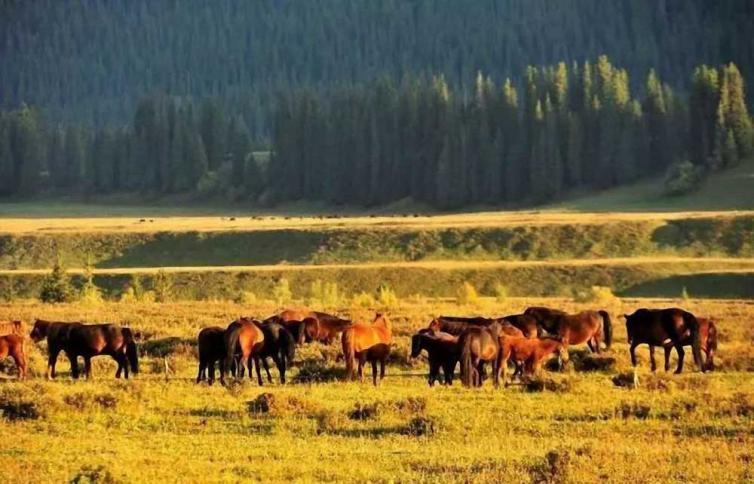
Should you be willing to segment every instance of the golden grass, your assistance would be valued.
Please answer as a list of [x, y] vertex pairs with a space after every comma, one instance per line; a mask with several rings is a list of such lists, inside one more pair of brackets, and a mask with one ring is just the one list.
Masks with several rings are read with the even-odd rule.
[[[606, 303], [616, 322], [615, 368], [606, 372], [547, 374], [551, 379], [569, 379], [569, 391], [528, 393], [519, 388], [468, 390], [458, 386], [429, 389], [425, 383], [426, 363], [404, 361], [410, 334], [435, 314], [499, 314], [519, 312], [528, 305], [547, 304], [574, 311], [590, 306], [567, 299], [507, 298], [501, 301], [482, 299], [475, 305], [460, 307], [443, 300], [418, 299], [400, 302], [388, 312], [395, 326], [397, 361], [388, 368], [388, 376], [380, 388], [352, 383], [265, 385], [247, 382], [228, 388], [192, 384], [197, 366], [190, 347], [178, 345], [168, 358], [175, 372], [167, 383], [148, 356], [142, 358], [144, 373], [131, 382], [113, 380], [114, 364], [105, 358], [95, 359], [97, 381], [73, 382], [64, 375], [57, 381], [0, 382], [0, 390], [47, 402], [47, 414], [38, 420], [3, 421], [4, 438], [0, 440], [0, 467], [6, 482], [61, 482], [80, 474], [106, 473], [126, 482], [314, 481], [485, 482], [742, 482], [754, 479], [754, 394], [751, 373], [730, 369], [737, 359], [754, 357], [749, 349], [754, 339], [754, 301], [690, 300], [682, 305], [700, 315], [714, 316], [722, 334], [719, 355], [721, 371], [705, 375], [688, 373], [679, 377], [647, 374], [646, 349], [641, 350], [640, 389], [615, 388], [610, 377], [629, 369], [623, 324], [617, 315], [644, 306], [680, 305], [674, 300], [611, 300]], [[193, 340], [200, 327], [225, 323], [241, 314], [265, 316], [277, 310], [270, 302], [247, 306], [221, 301], [125, 304], [108, 302], [100, 306], [46, 305], [31, 301], [0, 305], [0, 320], [12, 317], [30, 321], [33, 317], [123, 322], [144, 332], [149, 344], [170, 336]], [[248, 402], [269, 391], [281, 405], [273, 412], [248, 412]], [[297, 361], [335, 353], [336, 349], [307, 346], [298, 353]], [[35, 373], [44, 368], [42, 345], [30, 345]], [[376, 309], [327, 308], [365, 320]], [[415, 421], [430, 422], [434, 432], [421, 436], [411, 432]], [[362, 421], [348, 418], [358, 406], [378, 409]], [[416, 398], [419, 405], [402, 405], [407, 398]], [[61, 357], [60, 371], [68, 367]]]
[[[754, 214], [754, 211], [682, 211], [669, 213], [633, 212], [581, 213], [558, 210], [548, 211], [509, 211], [427, 215], [416, 216], [352, 215], [335, 218], [308, 215], [299, 216], [263, 215], [258, 216], [248, 213], [243, 215], [191, 216], [150, 216], [128, 215], [106, 216], [108, 207], [102, 207], [103, 216], [69, 217], [28, 217], [13, 211], [6, 213], [0, 225], [0, 233], [27, 234], [31, 233], [100, 232], [138, 232], [147, 233], [165, 231], [177, 232], [194, 231], [246, 231], [292, 229], [383, 228], [420, 228], [469, 227], [487, 227], [523, 225], [572, 224], [595, 224], [625, 221], [663, 221], [689, 218], [728, 217]], [[153, 209], [145, 208], [145, 214]]]

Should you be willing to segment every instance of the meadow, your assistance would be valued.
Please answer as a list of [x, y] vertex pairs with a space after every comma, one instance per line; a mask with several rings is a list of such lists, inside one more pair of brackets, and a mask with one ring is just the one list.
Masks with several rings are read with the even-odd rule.
[[[128, 382], [113, 379], [115, 364], [106, 357], [95, 358], [95, 381], [74, 381], [67, 375], [67, 363], [61, 357], [58, 381], [44, 381], [44, 343], [30, 345], [33, 375], [27, 382], [0, 381], [6, 438], [0, 440], [0, 465], [10, 482], [113, 482], [117, 481], [208, 482], [258, 480], [292, 481], [541, 482], [654, 482], [672, 480], [692, 482], [742, 482], [754, 478], [751, 448], [754, 443], [753, 328], [754, 304], [750, 301], [707, 300], [611, 299], [577, 304], [569, 298], [481, 298], [466, 306], [447, 299], [396, 300], [390, 307], [324, 307], [366, 321], [376, 309], [387, 311], [395, 328], [395, 340], [387, 375], [381, 386], [337, 381], [344, 364], [333, 361], [340, 348], [313, 344], [298, 349], [292, 383], [281, 386], [273, 369], [274, 383], [260, 387], [248, 380], [228, 387], [195, 385], [196, 362], [194, 340], [200, 327], [226, 324], [242, 313], [265, 317], [278, 309], [273, 301], [244, 305], [222, 301], [157, 303], [43, 304], [31, 300], [0, 304], [0, 319], [44, 317], [50, 319], [122, 322], [143, 332], [141, 374]], [[495, 391], [489, 382], [479, 391], [459, 386], [428, 388], [426, 361], [408, 359], [410, 335], [436, 314], [510, 314], [543, 303], [571, 311], [599, 305], [609, 310], [616, 324], [616, 343], [598, 366], [580, 349], [572, 349], [573, 366], [563, 373], [545, 372], [544, 387], [515, 385]], [[717, 372], [700, 375], [689, 365], [682, 376], [649, 373], [646, 347], [640, 350], [639, 388], [618, 386], [630, 373], [624, 325], [618, 315], [642, 306], [659, 307], [680, 304], [699, 315], [714, 316], [721, 332]]]

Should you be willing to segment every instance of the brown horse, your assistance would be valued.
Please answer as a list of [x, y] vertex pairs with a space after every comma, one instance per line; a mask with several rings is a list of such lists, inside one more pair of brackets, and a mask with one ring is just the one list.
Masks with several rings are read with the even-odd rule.
[[248, 370], [249, 378], [252, 378], [252, 366], [256, 367], [257, 380], [259, 385], [263, 385], [260, 366], [260, 354], [264, 345], [264, 332], [258, 327], [259, 322], [246, 317], [242, 317], [228, 324], [223, 336], [226, 352], [226, 357], [221, 365], [220, 379], [221, 384], [225, 385], [225, 374], [236, 362], [238, 375], [242, 379], [244, 372], [244, 365]]
[[[713, 321], [706, 318], [697, 317], [699, 325], [699, 330], [701, 342], [701, 350], [705, 356], [703, 367], [705, 371], [714, 371], [714, 353], [717, 349], [717, 330]], [[674, 347], [673, 342], [668, 342], [663, 346], [664, 352], [664, 368], [666, 372], [670, 370], [670, 358], [671, 352]], [[692, 346], [691, 332], [687, 329], [681, 336], [681, 344], [684, 346]], [[654, 346], [650, 346], [650, 358], [652, 371], [656, 370]]]
[[506, 374], [508, 361], [522, 362], [524, 367], [524, 374], [531, 375], [536, 374], [540, 371], [543, 359], [547, 356], [554, 353], [558, 353], [560, 359], [568, 361], [568, 353], [560, 340], [553, 338], [547, 338], [535, 339], [505, 336], [499, 337], [500, 350], [498, 360], [498, 367], [502, 374], [502, 378], [505, 385], [507, 381]]
[[125, 378], [129, 378], [129, 365], [134, 374], [138, 373], [138, 354], [134, 335], [129, 328], [113, 324], [96, 324], [88, 325], [77, 322], [52, 322], [40, 320], [36, 320], [30, 335], [31, 339], [36, 342], [46, 338], [48, 345], [48, 359], [47, 376], [50, 380], [55, 377], [55, 368], [58, 355], [63, 350], [71, 362], [71, 371], [73, 378], [79, 378], [79, 370], [77, 362], [78, 356], [83, 356], [85, 363], [85, 375], [87, 379], [91, 379], [91, 357], [109, 354], [117, 363], [116, 378], [120, 378], [121, 372], [125, 372]]
[[[651, 354], [654, 346], [675, 347], [678, 354], [678, 365], [674, 373], [682, 373], [684, 354], [683, 345], [691, 345], [694, 361], [701, 371], [705, 371], [701, 356], [702, 338], [699, 320], [692, 314], [679, 308], [655, 309], [640, 308], [632, 314], [625, 314], [628, 340], [630, 347], [630, 353], [633, 367], [637, 365], [635, 350], [639, 344], [649, 344]], [[653, 372], [656, 367], [652, 356], [651, 361]], [[714, 345], [716, 347], [716, 329], [714, 333], [715, 338]]]
[[497, 388], [499, 384], [499, 373], [497, 365], [499, 348], [499, 333], [491, 328], [475, 326], [469, 326], [467, 330], [460, 335], [458, 344], [461, 350], [460, 358], [461, 366], [461, 379], [464, 386], [481, 386], [483, 379], [483, 366], [485, 362], [490, 362], [492, 365], [494, 384]]
[[16, 320], [11, 321], [0, 321], [0, 336], [4, 336], [10, 334], [22, 336], [24, 335], [23, 322]]
[[[199, 369], [196, 381], [197, 384], [206, 379], [211, 386], [215, 382], [215, 363], [219, 361], [222, 366], [222, 361], [227, 355], [224, 337], [225, 331], [222, 327], [212, 327], [204, 328], [199, 332], [197, 340], [198, 344], [199, 362]], [[207, 370], [209, 370], [209, 376], [207, 379]]]
[[354, 365], [358, 357], [359, 364], [358, 369], [359, 377], [363, 382], [363, 367], [367, 354], [362, 354], [371, 348], [376, 345], [389, 345], [392, 341], [392, 327], [388, 318], [380, 313], [377, 313], [372, 324], [358, 322], [353, 324], [343, 331], [341, 339], [342, 343], [343, 355], [346, 362], [346, 379], [351, 381], [354, 377]]
[[329, 345], [348, 327], [352, 324], [352, 321], [344, 319], [334, 315], [322, 312], [305, 309], [288, 309], [274, 316], [265, 321], [272, 321], [283, 325], [287, 327], [295, 337], [298, 344], [302, 344], [305, 342], [318, 341]]
[[25, 379], [27, 372], [27, 361], [25, 351], [25, 341], [23, 335], [11, 334], [0, 336], [0, 361], [10, 356], [18, 369], [18, 379]]
[[439, 380], [439, 370], [442, 368], [444, 378], [443, 378], [445, 385], [451, 385], [455, 368], [459, 358], [460, 354], [458, 343], [458, 337], [447, 333], [433, 331], [425, 328], [420, 330], [412, 336], [412, 343], [411, 358], [417, 358], [423, 349], [427, 352], [430, 366], [428, 381], [430, 386], [434, 385], [435, 381]]
[[607, 349], [611, 347], [613, 330], [609, 313], [603, 310], [597, 311], [585, 311], [575, 314], [568, 314], [561, 311], [542, 307], [530, 307], [523, 313], [535, 318], [545, 331], [554, 336], [559, 337], [566, 349], [571, 345], [586, 343], [590, 350], [597, 353], [601, 352], [600, 343], [604, 340]]
[[452, 335], [458, 336], [471, 327], [490, 327], [495, 326], [497, 330], [512, 336], [525, 336], [522, 331], [505, 318], [494, 319], [478, 318], [469, 318], [447, 317], [442, 316], [439, 318], [434, 318], [429, 324], [427, 328], [432, 331], [448, 333]]

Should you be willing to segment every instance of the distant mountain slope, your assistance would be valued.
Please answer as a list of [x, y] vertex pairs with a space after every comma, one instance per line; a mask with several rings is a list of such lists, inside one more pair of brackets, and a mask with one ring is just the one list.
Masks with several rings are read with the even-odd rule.
[[183, 0], [82, 0], [77, 2], [0, 0], [0, 107], [9, 108], [23, 101], [41, 106], [52, 120], [72, 120], [95, 124], [105, 121], [127, 122], [138, 99], [154, 90], [195, 97], [217, 96], [243, 111], [248, 125], [257, 136], [266, 131], [268, 109], [276, 91], [291, 86], [321, 87], [379, 77], [385, 73], [397, 78], [408, 72], [444, 73], [453, 87], [470, 89], [478, 69], [500, 79], [520, 73], [526, 65], [590, 59], [604, 53], [629, 70], [632, 79], [643, 80], [648, 69], [655, 66], [663, 79], [675, 86], [685, 85], [694, 64], [735, 61], [748, 79], [754, 74], [754, 38], [749, 31], [754, 23], [754, 3], [748, 0], [635, 0], [631, 1], [577, 0], [372, 0], [355, 2], [351, 0]]

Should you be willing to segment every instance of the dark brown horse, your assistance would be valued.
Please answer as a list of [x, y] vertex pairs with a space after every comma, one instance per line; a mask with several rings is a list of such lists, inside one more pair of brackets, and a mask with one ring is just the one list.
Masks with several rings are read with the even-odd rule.
[[55, 366], [59, 352], [64, 351], [70, 360], [72, 377], [79, 378], [79, 368], [76, 360], [80, 356], [84, 357], [85, 367], [85, 375], [87, 379], [91, 378], [91, 357], [105, 355], [111, 356], [119, 365], [115, 377], [119, 378], [123, 371], [125, 378], [129, 378], [129, 367], [134, 374], [138, 373], [138, 353], [134, 335], [129, 328], [113, 324], [97, 324], [87, 325], [77, 322], [52, 322], [40, 320], [36, 320], [30, 335], [31, 339], [36, 342], [46, 338], [48, 345], [48, 358], [47, 377], [51, 379], [55, 377]]
[[298, 344], [314, 341], [330, 344], [348, 327], [352, 324], [352, 321], [344, 319], [334, 315], [322, 312], [305, 309], [288, 309], [274, 316], [265, 321], [272, 321], [287, 326], [296, 339]]
[[22, 335], [12, 334], [6, 334], [0, 337], [0, 360], [10, 357], [13, 359], [15, 364], [18, 369], [18, 379], [25, 379], [28, 366], [25, 351], [24, 337]]
[[237, 365], [237, 375], [242, 379], [244, 372], [244, 367], [248, 368], [249, 378], [252, 378], [252, 366], [256, 367], [257, 380], [259, 385], [263, 385], [261, 374], [259, 357], [264, 344], [264, 333], [259, 327], [260, 322], [242, 316], [229, 324], [224, 333], [224, 340], [226, 352], [226, 356], [221, 365], [220, 379], [221, 384], [225, 385], [225, 375], [235, 362]]
[[295, 348], [296, 344], [293, 336], [290, 332], [284, 325], [271, 321], [268, 321], [258, 324], [264, 335], [264, 343], [261, 351], [259, 355], [270, 383], [272, 383], [272, 379], [267, 361], [267, 358], [272, 358], [279, 372], [280, 380], [283, 385], [286, 381], [285, 374], [288, 366], [292, 365], [295, 354]]
[[446, 317], [442, 316], [431, 320], [427, 328], [432, 331], [448, 333], [452, 335], [458, 336], [471, 327], [491, 327], [494, 325], [498, 331], [514, 336], [525, 336], [522, 331], [505, 318], [494, 319], [480, 318], [468, 318]]
[[600, 342], [604, 341], [607, 349], [611, 347], [613, 330], [609, 313], [603, 310], [597, 311], [585, 311], [575, 314], [567, 314], [562, 311], [541, 307], [529, 307], [524, 314], [534, 317], [544, 330], [560, 339], [566, 349], [571, 345], [586, 343], [590, 350], [597, 353], [601, 352]]
[[[691, 345], [694, 361], [701, 371], [705, 371], [701, 356], [702, 339], [699, 320], [692, 314], [679, 308], [653, 309], [640, 308], [632, 314], [625, 314], [626, 326], [631, 358], [633, 367], [637, 365], [635, 350], [639, 344], [649, 344], [651, 354], [654, 346], [674, 347], [678, 354], [678, 363], [675, 373], [682, 373], [685, 353], [683, 349], [683, 345]], [[652, 370], [655, 369], [654, 358], [651, 357]], [[714, 346], [716, 346], [716, 329]]]
[[498, 364], [498, 368], [502, 373], [502, 378], [505, 385], [506, 381], [507, 362], [510, 360], [523, 363], [523, 373], [527, 375], [532, 375], [536, 374], [540, 371], [544, 358], [553, 353], [557, 353], [562, 360], [568, 361], [568, 353], [559, 339], [546, 337], [541, 339], [537, 338], [527, 338], [504, 336], [499, 337], [500, 348]]
[[417, 358], [423, 349], [427, 352], [430, 366], [428, 380], [429, 386], [433, 386], [435, 381], [439, 380], [439, 372], [441, 367], [443, 372], [443, 380], [446, 385], [452, 385], [454, 371], [460, 355], [460, 349], [458, 345], [458, 337], [444, 332], [435, 331], [425, 328], [412, 336], [412, 343], [411, 358]]
[[[353, 324], [343, 331], [341, 339], [343, 353], [346, 363], [346, 379], [351, 381], [354, 377], [354, 366], [358, 358], [358, 371], [360, 379], [363, 381], [363, 365], [368, 359], [368, 354], [362, 354], [374, 346], [379, 345], [389, 345], [392, 341], [392, 325], [387, 317], [378, 312], [371, 324], [359, 322]], [[380, 356], [375, 353], [372, 358]], [[381, 355], [382, 350], [378, 351]]]
[[[225, 329], [217, 327], [212, 327], [204, 328], [199, 332], [198, 337], [199, 369], [196, 381], [198, 383], [206, 379], [211, 386], [215, 379], [215, 363], [219, 361], [222, 366], [222, 362], [227, 356], [224, 339]], [[207, 370], [209, 370], [209, 375], [207, 379]]]
[[[701, 343], [701, 351], [705, 354], [705, 359], [703, 365], [705, 371], [714, 371], [714, 353], [717, 349], [717, 330], [714, 322], [706, 318], [697, 317], [699, 328]], [[666, 372], [670, 370], [670, 358], [671, 352], [674, 347], [671, 341], [664, 345], [664, 368]], [[687, 330], [681, 336], [681, 341], [683, 346], [692, 346], [691, 332]], [[651, 366], [652, 372], [656, 370], [655, 354], [654, 347], [650, 345], [650, 354]]]
[[467, 330], [460, 335], [459, 339], [461, 370], [461, 378], [464, 386], [481, 386], [483, 379], [483, 366], [485, 362], [491, 362], [495, 387], [499, 385], [498, 357], [499, 347], [499, 333], [490, 328], [470, 325]]

